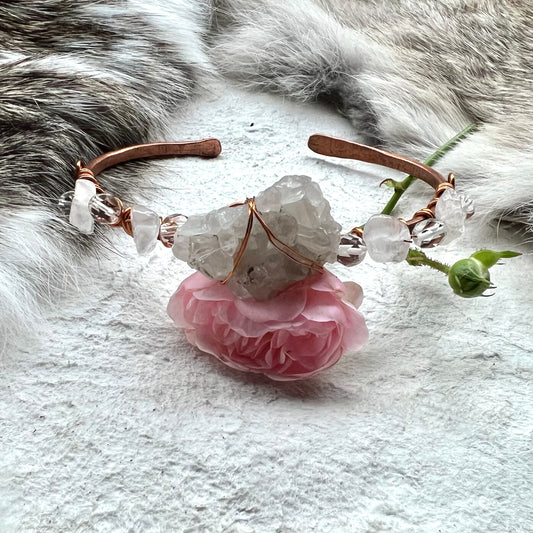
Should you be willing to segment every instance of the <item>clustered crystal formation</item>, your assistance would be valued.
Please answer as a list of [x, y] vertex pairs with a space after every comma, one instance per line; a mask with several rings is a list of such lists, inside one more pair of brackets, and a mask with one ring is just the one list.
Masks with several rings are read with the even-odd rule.
[[[289, 285], [309, 275], [309, 268], [289, 258], [274, 246], [262, 225], [255, 219], [242, 259], [235, 268], [234, 259], [244, 238], [249, 216], [249, 207], [246, 203], [242, 205], [224, 207], [203, 215], [191, 215], [175, 236], [173, 251], [174, 255], [212, 279], [223, 280], [233, 271], [227, 286], [240, 298], [252, 297], [261, 300], [270, 298]], [[339, 244], [341, 227], [331, 216], [329, 202], [325, 199], [319, 186], [307, 176], [286, 176], [255, 197], [256, 208], [271, 232], [286, 245], [308, 259], [319, 265], [336, 261]]]

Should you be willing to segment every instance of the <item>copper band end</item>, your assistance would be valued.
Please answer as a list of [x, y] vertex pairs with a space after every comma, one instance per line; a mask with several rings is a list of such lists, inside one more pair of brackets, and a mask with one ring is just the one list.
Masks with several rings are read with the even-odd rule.
[[222, 149], [221, 144], [219, 140], [214, 138], [212, 139], [208, 139], [198, 142], [199, 151], [198, 155], [209, 158], [214, 158], [221, 154]]

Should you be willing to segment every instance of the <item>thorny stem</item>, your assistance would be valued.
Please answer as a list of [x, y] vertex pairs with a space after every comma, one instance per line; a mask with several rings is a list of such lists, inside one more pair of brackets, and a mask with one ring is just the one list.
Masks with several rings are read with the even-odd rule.
[[412, 266], [427, 266], [448, 275], [450, 268], [449, 266], [436, 260], [429, 258], [425, 253], [420, 250], [410, 249], [406, 261]]
[[[425, 165], [431, 166], [441, 159], [442, 157], [477, 128], [477, 124], [470, 124], [440, 147], [428, 158], [424, 162]], [[413, 182], [417, 178], [409, 174], [403, 181], [387, 180], [394, 188], [394, 192], [392, 196], [381, 213], [383, 214], [390, 215], [397, 204], [402, 195]]]

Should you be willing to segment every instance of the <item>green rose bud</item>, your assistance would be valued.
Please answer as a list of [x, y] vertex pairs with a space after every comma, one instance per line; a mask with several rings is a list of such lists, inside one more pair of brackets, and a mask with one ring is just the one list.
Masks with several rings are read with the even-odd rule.
[[448, 276], [449, 283], [455, 294], [465, 298], [471, 298], [480, 296], [491, 286], [489, 270], [481, 262], [476, 259], [471, 257], [471, 258], [459, 260], [451, 267]]
[[449, 284], [457, 295], [466, 298], [473, 298], [481, 295], [489, 288], [495, 288], [491, 285], [489, 268], [493, 266], [502, 258], [516, 257], [522, 254], [510, 251], [496, 252], [489, 250], [481, 250], [472, 254], [469, 258], [460, 260], [450, 267], [448, 274]]

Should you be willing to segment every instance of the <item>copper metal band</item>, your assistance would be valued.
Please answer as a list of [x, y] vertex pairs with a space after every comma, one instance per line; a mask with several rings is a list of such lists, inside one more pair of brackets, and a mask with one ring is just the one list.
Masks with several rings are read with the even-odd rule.
[[132, 146], [106, 153], [90, 161], [84, 168], [90, 170], [95, 177], [104, 170], [110, 167], [130, 160], [155, 157], [196, 156], [211, 158], [217, 157], [221, 152], [221, 146], [219, 140], [211, 138], [198, 141], [151, 143]]
[[[406, 223], [411, 230], [415, 224], [426, 218], [434, 216], [434, 208], [440, 197], [447, 188], [454, 188], [454, 177], [451, 173], [447, 179], [434, 169], [422, 163], [380, 149], [341, 139], [321, 134], [315, 134], [310, 137], [308, 143], [309, 148], [315, 152], [323, 155], [358, 160], [394, 169], [414, 176], [427, 183], [436, 190], [434, 196], [427, 206], [420, 210]], [[106, 153], [94, 159], [84, 166], [78, 161], [77, 166], [78, 170], [77, 179], [90, 179], [96, 184], [98, 193], [103, 191], [96, 178], [99, 173], [112, 166], [135, 159], [156, 157], [195, 156], [210, 158], [217, 157], [221, 152], [221, 144], [217, 139], [211, 138], [198, 141], [152, 143], [137, 145]], [[131, 208], [124, 208], [119, 221], [115, 225], [122, 226], [127, 233], [131, 235]], [[359, 228], [353, 228], [352, 233], [358, 233]]]
[[434, 216], [434, 208], [439, 198], [446, 189], [454, 187], [454, 178], [452, 173], [447, 179], [434, 169], [422, 163], [380, 149], [341, 139], [321, 134], [315, 134], [310, 137], [308, 143], [309, 148], [315, 152], [323, 155], [358, 160], [394, 169], [414, 176], [427, 183], [435, 189], [435, 195], [426, 207], [419, 211], [406, 223], [411, 230], [416, 223], [426, 218]]
[[[104, 170], [115, 165], [132, 160], [145, 158], [158, 157], [195, 156], [210, 158], [217, 157], [221, 152], [221, 144], [217, 139], [211, 138], [198, 141], [151, 143], [132, 146], [106, 153], [94, 159], [84, 166], [79, 160], [76, 164], [77, 170], [77, 179], [84, 179], [92, 181], [96, 186], [97, 194], [105, 192], [95, 177]], [[121, 199], [118, 199], [122, 208], [118, 221], [110, 225], [114, 227], [121, 227], [128, 235], [133, 236], [131, 221], [131, 207], [123, 208]]]

